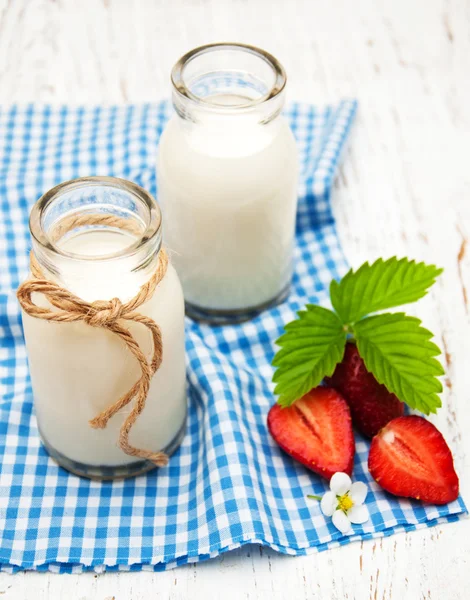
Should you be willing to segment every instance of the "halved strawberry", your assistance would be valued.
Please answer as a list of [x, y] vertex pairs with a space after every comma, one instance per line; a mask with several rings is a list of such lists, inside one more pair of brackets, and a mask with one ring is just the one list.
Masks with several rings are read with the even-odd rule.
[[408, 497], [434, 504], [445, 504], [457, 499], [459, 491], [459, 481], [454, 468], [452, 454], [443, 436], [432, 423], [419, 416], [403, 416], [389, 422], [372, 441], [368, 461], [369, 470], [372, 476], [381, 487], [394, 495]]
[[326, 378], [326, 382], [341, 393], [349, 405], [354, 425], [362, 433], [371, 438], [375, 435], [391, 420], [402, 415], [404, 411], [404, 404], [393, 394], [388, 391], [384, 385], [379, 384], [373, 375], [366, 368], [355, 343], [349, 342], [346, 346], [342, 362], [338, 364], [331, 378]]
[[339, 471], [351, 474], [353, 465], [355, 447], [350, 413], [347, 404], [340, 394], [331, 388], [317, 387], [295, 402], [292, 406], [283, 408], [276, 403], [270, 410], [268, 416], [268, 429], [275, 440], [284, 451], [316, 473], [328, 479], [335, 473]]

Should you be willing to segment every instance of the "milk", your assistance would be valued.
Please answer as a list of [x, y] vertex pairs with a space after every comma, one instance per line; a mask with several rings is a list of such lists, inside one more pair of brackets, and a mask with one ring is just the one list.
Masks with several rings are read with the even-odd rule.
[[[89, 421], [115, 402], [132, 387], [141, 374], [138, 364], [125, 345], [114, 333], [82, 323], [51, 323], [22, 314], [38, 425], [47, 446], [71, 460], [85, 465], [110, 467], [139, 462], [141, 458], [128, 456], [118, 447], [119, 430], [132, 407], [131, 403], [110, 419], [105, 429], [99, 430], [90, 428]], [[174, 269], [170, 264], [165, 276], [156, 289], [152, 298], [137, 310], [152, 318], [161, 328], [163, 343], [163, 362], [152, 380], [145, 408], [130, 431], [129, 442], [133, 446], [154, 451], [165, 449], [176, 437], [184, 425], [187, 407], [185, 378], [184, 305], [181, 287]], [[99, 258], [127, 248], [135, 239], [118, 231], [93, 230], [66, 239], [58, 243], [60, 249], [67, 252], [96, 258], [94, 261], [60, 258], [60, 283], [86, 301], [105, 300], [118, 297], [124, 302], [134, 296], [140, 286], [148, 280], [150, 272], [131, 271], [131, 256], [110, 260]], [[140, 324], [123, 321], [138, 342], [145, 355], [150, 356], [152, 351], [151, 334]], [[36, 294], [35, 303], [47, 307], [47, 301]], [[52, 273], [46, 273], [49, 278], [54, 279]]]
[[[187, 304], [211, 311], [234, 311], [259, 307], [270, 302], [286, 290], [291, 279], [297, 193], [297, 154], [294, 138], [286, 121], [279, 115], [267, 124], [259, 124], [259, 115], [250, 111], [241, 114], [204, 112], [200, 110], [195, 123], [175, 115], [167, 125], [160, 143], [157, 171], [158, 195], [165, 219], [164, 238], [181, 281]], [[219, 95], [210, 99], [213, 105], [230, 106], [240, 104], [240, 96]]]

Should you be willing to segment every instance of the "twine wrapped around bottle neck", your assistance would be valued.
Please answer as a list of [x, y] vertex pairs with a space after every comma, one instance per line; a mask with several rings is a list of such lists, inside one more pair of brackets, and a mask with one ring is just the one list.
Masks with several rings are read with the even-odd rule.
[[[159, 326], [150, 318], [139, 313], [135, 310], [152, 297], [157, 286], [165, 275], [168, 265], [168, 257], [166, 251], [162, 248], [159, 253], [159, 261], [155, 272], [130, 301], [123, 303], [117, 298], [106, 301], [99, 300], [90, 303], [83, 300], [58, 284], [46, 278], [35, 256], [31, 252], [30, 261], [32, 277], [18, 287], [17, 296], [22, 309], [30, 316], [52, 322], [61, 323], [83, 322], [89, 326], [103, 328], [115, 334], [124, 342], [139, 364], [141, 371], [141, 376], [128, 392], [90, 421], [91, 427], [102, 429], [106, 427], [109, 419], [134, 399], [133, 407], [120, 429], [119, 446], [127, 455], [139, 457], [151, 461], [157, 466], [165, 466], [169, 457], [163, 452], [154, 452], [132, 446], [129, 442], [129, 432], [144, 408], [152, 378], [161, 365], [163, 356], [162, 337]], [[72, 229], [84, 224], [122, 226], [123, 218], [97, 215], [74, 218], [52, 236], [54, 241]], [[123, 326], [123, 321], [132, 321], [146, 326], [152, 335], [153, 353], [150, 363], [129, 330]], [[35, 304], [32, 298], [33, 293], [41, 293], [56, 310], [41, 307]]]

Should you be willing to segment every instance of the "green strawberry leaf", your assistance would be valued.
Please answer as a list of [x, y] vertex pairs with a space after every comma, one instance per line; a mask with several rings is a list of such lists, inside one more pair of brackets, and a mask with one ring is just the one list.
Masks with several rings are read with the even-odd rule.
[[422, 327], [419, 319], [400, 313], [386, 313], [366, 318], [356, 323], [353, 328], [358, 349], [367, 369], [372, 372], [376, 379], [410, 407], [426, 414], [435, 413], [437, 408], [441, 406], [441, 401], [438, 395], [442, 390], [442, 383], [436, 378], [444, 373], [442, 366], [435, 357], [441, 354], [440, 349], [430, 340], [434, 335]]
[[279, 395], [278, 403], [283, 406], [289, 406], [319, 384], [325, 376], [331, 376], [338, 362], [342, 360], [347, 336], [345, 328], [339, 318], [330, 310], [314, 305], [307, 305], [306, 310], [298, 312], [298, 319], [286, 325], [284, 334], [275, 343], [282, 348], [275, 354], [272, 364], [277, 368], [272, 379], [276, 384], [274, 392]]
[[427, 414], [435, 411], [441, 404], [438, 394], [442, 391], [442, 386], [437, 377], [443, 374], [442, 365], [434, 358], [440, 354], [439, 348], [430, 341], [432, 334], [420, 326], [420, 320], [401, 314], [385, 314], [367, 317], [372, 313], [415, 301], [424, 296], [442, 270], [432, 265], [394, 257], [387, 260], [380, 259], [371, 264], [365, 263], [355, 272], [351, 269], [340, 282], [332, 281], [330, 288], [331, 302], [336, 313], [317, 306], [309, 305], [306, 310], [298, 312], [299, 318], [286, 326], [286, 333], [276, 342], [281, 348], [275, 356], [272, 364], [277, 369], [272, 380], [276, 383], [275, 393], [279, 395], [278, 403], [287, 407], [321, 382], [324, 377], [332, 375], [336, 366], [342, 359], [347, 336], [350, 332], [355, 335], [360, 355], [371, 373], [403, 402]]
[[351, 324], [374, 312], [391, 308], [416, 301], [424, 296], [442, 270], [433, 265], [428, 265], [404, 258], [399, 260], [395, 257], [385, 260], [379, 259], [371, 265], [366, 262], [355, 272], [351, 269], [339, 282], [332, 280], [330, 287], [330, 294], [333, 307], [344, 323]]

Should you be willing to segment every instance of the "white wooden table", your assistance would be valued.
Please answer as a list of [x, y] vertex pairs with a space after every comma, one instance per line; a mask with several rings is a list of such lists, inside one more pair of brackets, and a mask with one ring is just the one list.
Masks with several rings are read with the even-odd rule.
[[[283, 62], [290, 77], [289, 98], [321, 103], [347, 95], [359, 98], [360, 110], [350, 147], [335, 187], [334, 202], [341, 239], [350, 262], [356, 265], [366, 259], [398, 254], [433, 261], [446, 269], [431, 294], [416, 307], [443, 350], [446, 369], [444, 406], [435, 420], [453, 449], [464, 495], [470, 502], [470, 367], [470, 189], [470, 5], [468, 0], [322, 0], [152, 0], [136, 2], [121, 0], [0, 0], [0, 103], [28, 101], [94, 103], [154, 101], [169, 94], [169, 69], [180, 55], [194, 46], [213, 41], [241, 41], [267, 48]], [[457, 523], [335, 549], [303, 558], [288, 558], [258, 547], [246, 547], [213, 560], [163, 573], [141, 573], [62, 575], [27, 573], [0, 576], [0, 597], [7, 599], [95, 599], [200, 598], [249, 599], [270, 598], [361, 599], [464, 600], [470, 598], [470, 519]]]

